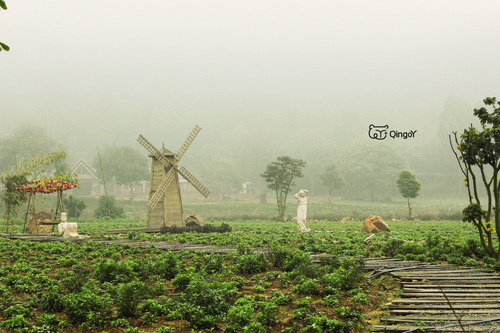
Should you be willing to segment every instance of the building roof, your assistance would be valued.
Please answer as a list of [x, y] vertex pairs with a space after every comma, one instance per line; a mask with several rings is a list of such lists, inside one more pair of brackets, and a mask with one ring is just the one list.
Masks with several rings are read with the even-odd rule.
[[95, 169], [83, 159], [80, 159], [79, 161], [75, 163], [71, 170], [72, 173], [76, 173], [78, 175], [78, 179], [81, 180], [86, 179], [95, 180], [99, 180], [99, 179], [96, 174], [97, 170]]

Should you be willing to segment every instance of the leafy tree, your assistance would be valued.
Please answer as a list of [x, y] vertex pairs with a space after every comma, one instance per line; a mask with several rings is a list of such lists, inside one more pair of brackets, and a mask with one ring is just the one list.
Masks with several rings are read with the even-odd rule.
[[212, 160], [202, 174], [203, 182], [208, 187], [221, 192], [222, 198], [223, 199], [229, 198], [231, 194], [231, 189], [240, 189], [243, 181], [240, 171], [235, 165], [235, 163], [230, 158], [224, 157], [226, 158], [216, 158]]
[[[5, 51], [9, 51], [10, 49], [11, 48], [7, 45], [1, 42], [0, 43], [0, 53], [3, 49]], [[7, 10], [7, 8], [6, 4], [4, 0], [0, 0], [0, 9]]]
[[[495, 97], [487, 97], [483, 101], [486, 106], [492, 108], [491, 113], [484, 107], [474, 109], [473, 114], [479, 119], [481, 126], [480, 130], [471, 125], [458, 137], [456, 132], [449, 136], [450, 144], [464, 178], [465, 185], [467, 189], [469, 201], [469, 206], [463, 210], [463, 220], [472, 223], [477, 229], [482, 246], [490, 257], [500, 261], [500, 214], [500, 181], [499, 177], [500, 165], [500, 104]], [[484, 207], [479, 197], [479, 187], [485, 188], [486, 196]]]
[[275, 191], [278, 209], [278, 218], [282, 219], [285, 215], [287, 195], [291, 190], [291, 186], [296, 185], [293, 181], [296, 177], [298, 178], [303, 177], [302, 169], [307, 164], [304, 160], [296, 159], [286, 156], [277, 157], [277, 161], [273, 162], [267, 166], [266, 170], [261, 175], [268, 184], [268, 188]]
[[25, 123], [18, 126], [9, 134], [4, 137], [0, 138], [0, 170], [3, 171], [8, 170], [13, 171], [21, 160], [30, 159], [37, 155], [51, 152], [64, 150], [62, 146], [55, 141], [48, 133], [44, 127], [39, 126], [29, 123]]
[[402, 196], [407, 199], [409, 212], [409, 217], [411, 220], [411, 211], [410, 198], [415, 198], [419, 195], [419, 191], [421, 187], [421, 182], [416, 178], [415, 174], [408, 170], [401, 170], [401, 171], [397, 180], [397, 185]]
[[99, 197], [98, 203], [98, 207], [94, 211], [94, 215], [96, 218], [109, 217], [113, 219], [117, 218], [121, 218], [125, 217], [124, 208], [116, 206], [116, 199], [112, 196], [106, 196], [104, 195]]
[[325, 167], [325, 170], [320, 174], [320, 178], [325, 186], [328, 188], [329, 202], [331, 205], [331, 194], [333, 190], [340, 189], [345, 185], [345, 181], [343, 177], [337, 170], [335, 164], [330, 164]]
[[98, 176], [105, 182], [114, 178], [119, 184], [123, 184], [129, 186], [133, 197], [133, 186], [135, 182], [148, 179], [149, 175], [148, 168], [148, 159], [139, 150], [129, 146], [111, 146], [106, 148], [100, 157], [96, 156], [93, 165], [97, 170]]
[[339, 166], [345, 178], [347, 187], [358, 195], [361, 193], [369, 193], [372, 201], [381, 193], [387, 194], [395, 190], [394, 181], [397, 178], [399, 171], [405, 168], [407, 163], [404, 159], [391, 148], [380, 142], [371, 142], [364, 144], [351, 145], [343, 154], [342, 158], [340, 159]]

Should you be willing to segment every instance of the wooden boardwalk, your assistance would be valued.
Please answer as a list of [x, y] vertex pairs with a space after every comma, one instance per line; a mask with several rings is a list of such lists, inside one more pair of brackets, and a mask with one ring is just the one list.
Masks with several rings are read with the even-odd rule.
[[380, 324], [373, 327], [371, 332], [500, 332], [500, 275], [491, 270], [467, 268], [451, 265], [433, 265], [428, 263], [404, 261], [384, 258], [386, 259], [366, 259], [366, 269], [373, 272], [368, 277], [372, 277], [382, 274], [389, 274], [401, 280], [403, 289], [398, 298], [387, 304], [390, 314], [380, 318]]

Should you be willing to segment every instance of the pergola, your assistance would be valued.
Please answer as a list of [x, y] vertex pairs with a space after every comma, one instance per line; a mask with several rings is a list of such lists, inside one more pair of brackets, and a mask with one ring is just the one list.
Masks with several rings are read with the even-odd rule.
[[[58, 214], [64, 211], [63, 191], [77, 187], [78, 185], [70, 182], [59, 180], [36, 180], [32, 179], [25, 184], [17, 188], [17, 191], [23, 192], [28, 194], [28, 202], [23, 231], [24, 233], [26, 231], [26, 227], [29, 215], [33, 216], [34, 221], [36, 226], [41, 225], [55, 225], [60, 223], [57, 219]], [[52, 193], [57, 193], [57, 200], [56, 209], [54, 214], [50, 213], [51, 217], [50, 221], [44, 220], [39, 223], [37, 221], [36, 210], [35, 203], [36, 205], [35, 194], [50, 194]]]

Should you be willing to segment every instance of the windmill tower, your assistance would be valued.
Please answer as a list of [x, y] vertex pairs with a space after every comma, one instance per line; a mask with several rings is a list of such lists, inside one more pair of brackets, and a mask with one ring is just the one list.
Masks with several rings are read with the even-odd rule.
[[183, 167], [178, 168], [177, 164], [202, 128], [196, 125], [176, 154], [173, 153], [163, 147], [162, 150], [158, 150], [147, 140], [141, 134], [137, 141], [148, 150], [152, 159], [149, 198], [147, 206], [147, 229], [158, 229], [164, 226], [176, 226], [181, 227], [185, 226], [183, 218], [183, 212], [178, 175], [181, 175], [206, 198], [210, 193], [196, 178]]

